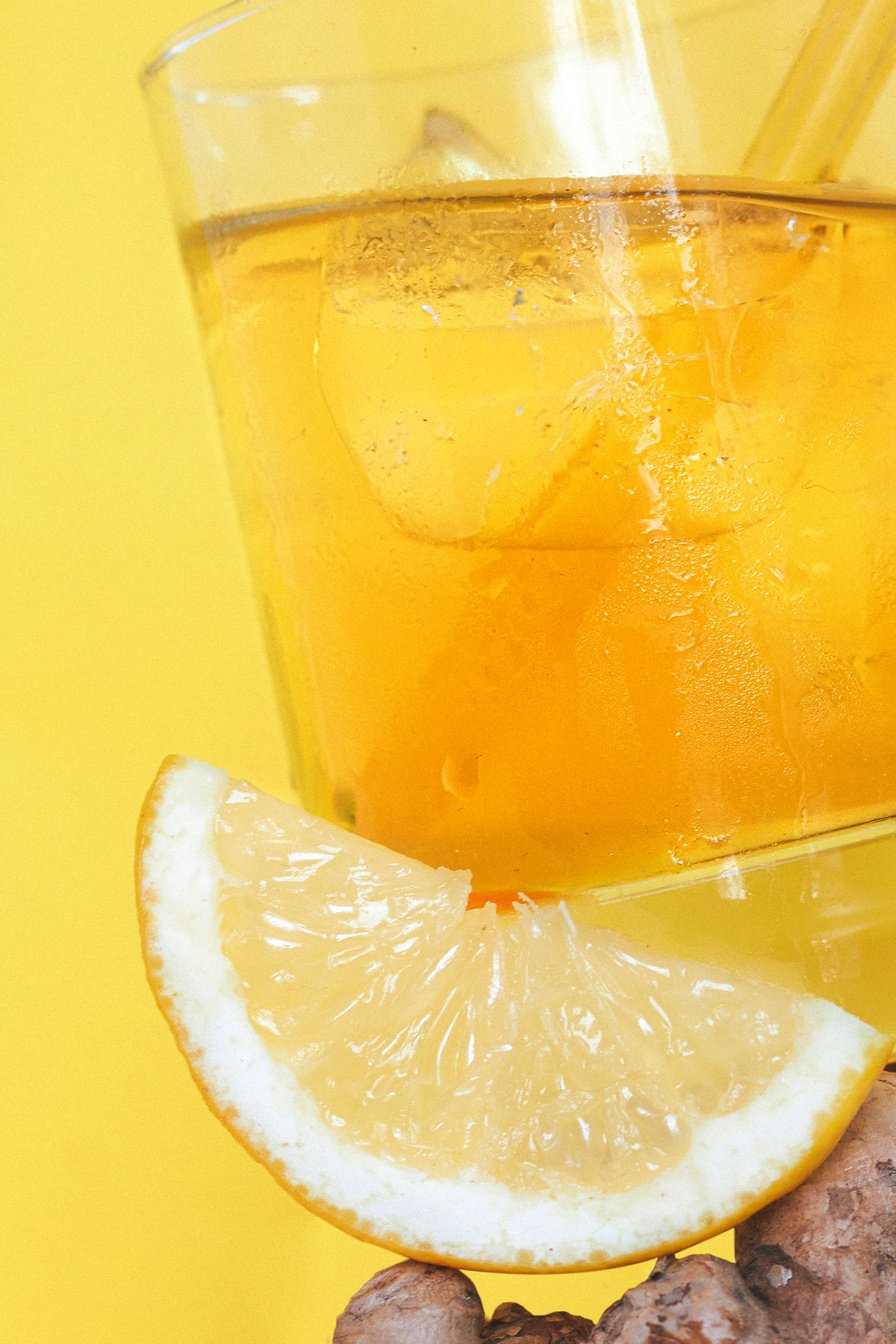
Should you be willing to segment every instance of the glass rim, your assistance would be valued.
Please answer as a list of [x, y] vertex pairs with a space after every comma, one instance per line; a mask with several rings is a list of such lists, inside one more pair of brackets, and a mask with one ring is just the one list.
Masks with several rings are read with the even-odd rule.
[[194, 20], [178, 28], [153, 48], [140, 67], [140, 80], [143, 85], [147, 85], [172, 61], [205, 39], [249, 17], [281, 4], [283, 0], [228, 0]]
[[[287, 4], [290, 0], [226, 0], [192, 21], [176, 29], [152, 49], [139, 68], [140, 82], [145, 89], [175, 60], [202, 42], [242, 21]], [[771, 2], [769, 0], [679, 0], [683, 10], [678, 22], [685, 23], [698, 20], [706, 14], [732, 12]], [[321, 86], [331, 80], [311, 80], [309, 84]], [[497, 64], [489, 60], [484, 66]], [[777, 4], [786, 0], [775, 0]]]

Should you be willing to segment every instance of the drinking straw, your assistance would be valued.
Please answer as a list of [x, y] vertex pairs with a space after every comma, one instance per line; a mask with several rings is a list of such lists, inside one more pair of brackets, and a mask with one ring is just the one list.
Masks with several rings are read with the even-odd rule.
[[853, 145], [875, 99], [892, 68], [896, 54], [896, 0], [825, 0], [822, 9], [743, 163], [743, 176], [768, 180], [815, 182], [834, 179]]

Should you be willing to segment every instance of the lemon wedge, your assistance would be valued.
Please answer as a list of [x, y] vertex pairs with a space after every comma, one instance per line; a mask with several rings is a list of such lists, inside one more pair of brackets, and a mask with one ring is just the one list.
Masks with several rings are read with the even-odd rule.
[[725, 1228], [793, 1186], [826, 1156], [854, 1114], [889, 1052], [888, 1039], [833, 1004], [687, 961], [656, 957], [610, 932], [577, 926], [565, 906], [520, 900], [510, 912], [469, 907], [466, 874], [429, 868], [263, 794], [206, 764], [174, 757], [164, 764], [143, 808], [138, 844], [138, 891], [146, 963], [152, 987], [207, 1102], [243, 1143], [301, 1202], [355, 1235], [421, 1258], [481, 1268], [555, 1271], [632, 1262], [688, 1245]]

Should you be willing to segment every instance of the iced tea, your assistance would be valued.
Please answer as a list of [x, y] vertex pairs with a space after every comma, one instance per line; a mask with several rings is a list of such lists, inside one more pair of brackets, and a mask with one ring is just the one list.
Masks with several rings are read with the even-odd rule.
[[[468, 188], [412, 201], [388, 199], [208, 221], [186, 238], [246, 517], [304, 803], [418, 859], [472, 869], [478, 892], [620, 893], [744, 853], [890, 817], [896, 808], [896, 210], [891, 203], [831, 189], [793, 199], [733, 181], [640, 179]], [[819, 910], [805, 895], [805, 873], [786, 937], [812, 944]], [[881, 976], [880, 906], [853, 919], [877, 949], [860, 975]], [[707, 913], [683, 898], [675, 922], [686, 943]]]

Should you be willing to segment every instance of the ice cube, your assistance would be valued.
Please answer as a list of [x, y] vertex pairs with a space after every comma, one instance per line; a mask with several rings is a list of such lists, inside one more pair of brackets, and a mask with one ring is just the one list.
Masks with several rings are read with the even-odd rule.
[[794, 229], [788, 210], [700, 203], [681, 205], [645, 195], [626, 198], [508, 194], [504, 200], [457, 193], [438, 200], [396, 201], [347, 216], [324, 271], [317, 363], [322, 392], [344, 441], [393, 524], [407, 534], [430, 542], [563, 548], [630, 545], [658, 533], [688, 539], [747, 528], [782, 507], [824, 427], [816, 424], [814, 403], [824, 379], [838, 280], [837, 250], [812, 228]]
[[594, 280], [592, 253], [558, 229], [553, 202], [534, 203], [521, 197], [497, 206], [488, 201], [401, 202], [346, 219], [339, 247], [326, 264], [317, 356], [319, 381], [336, 426], [392, 522], [407, 534], [433, 542], [490, 544], [510, 536], [539, 506], [589, 435], [607, 370], [615, 366], [614, 326], [607, 313], [618, 305]]
[[384, 185], [401, 189], [506, 178], [511, 175], [501, 157], [469, 123], [443, 108], [431, 108], [425, 114], [418, 139], [408, 156], [400, 166], [389, 172]]

